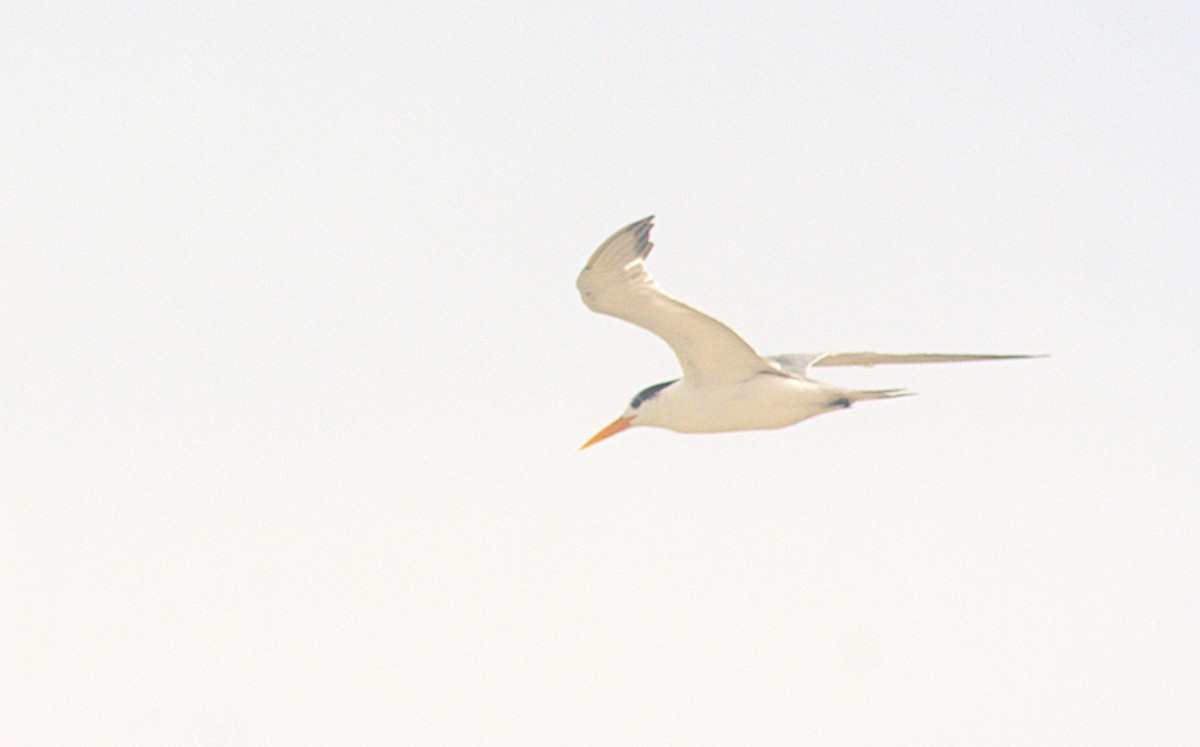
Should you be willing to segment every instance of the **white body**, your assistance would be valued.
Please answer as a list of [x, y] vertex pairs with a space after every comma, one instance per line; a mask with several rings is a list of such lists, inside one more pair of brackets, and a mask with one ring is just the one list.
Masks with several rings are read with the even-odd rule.
[[718, 386], [693, 386], [685, 378], [664, 389], [641, 409], [634, 422], [638, 425], [657, 426], [684, 433], [705, 433], [750, 430], [778, 429], [835, 409], [844, 409], [845, 405], [832, 404], [848, 394], [843, 390], [810, 380], [802, 380], [784, 375], [761, 374], [739, 384]]

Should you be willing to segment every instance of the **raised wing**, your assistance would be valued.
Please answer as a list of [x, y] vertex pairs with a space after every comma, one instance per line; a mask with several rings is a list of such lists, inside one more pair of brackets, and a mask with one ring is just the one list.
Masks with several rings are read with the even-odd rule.
[[1041, 355], [1013, 354], [962, 354], [908, 353], [849, 352], [837, 353], [791, 354], [766, 358], [777, 365], [786, 372], [803, 376], [811, 366], [859, 366], [870, 367], [876, 365], [967, 362], [1045, 357]]
[[644, 260], [653, 246], [649, 239], [653, 215], [619, 230], [596, 250], [579, 276], [576, 284], [584, 302], [591, 310], [633, 323], [659, 336], [672, 348], [681, 365], [686, 380], [699, 385], [740, 381], [773, 367], [736, 333], [722, 323], [664, 293], [647, 271]]

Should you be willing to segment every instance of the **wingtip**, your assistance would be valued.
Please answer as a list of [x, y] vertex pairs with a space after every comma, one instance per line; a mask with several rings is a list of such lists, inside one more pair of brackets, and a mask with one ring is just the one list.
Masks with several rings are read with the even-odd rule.
[[995, 360], [1020, 360], [1046, 358], [1052, 357], [1050, 353], [1037, 353], [1035, 354], [1002, 354], [993, 356]]
[[626, 230], [645, 230], [647, 231], [652, 228], [655, 217], [654, 215], [650, 215], [634, 222], [627, 226]]
[[636, 237], [638, 242], [638, 246], [635, 253], [639, 257], [644, 258], [648, 256], [654, 245], [649, 239], [649, 234], [653, 227], [654, 214], [632, 224], [624, 230], [633, 232]]

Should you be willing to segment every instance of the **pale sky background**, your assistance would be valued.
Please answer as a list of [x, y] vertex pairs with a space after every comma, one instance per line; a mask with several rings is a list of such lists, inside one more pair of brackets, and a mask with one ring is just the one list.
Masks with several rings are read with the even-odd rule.
[[[28, 745], [1199, 744], [1200, 731], [1200, 4], [1181, 3], [681, 4], [205, 4], [19, 3], [0, 9], [3, 415], [0, 653], [0, 743]], [[580, 454], [577, 448], [645, 386], [678, 375], [670, 350], [646, 332], [585, 310], [572, 283], [589, 255], [615, 229], [655, 212], [652, 270], [667, 290], [728, 322], [767, 354], [831, 349], [1053, 353], [1049, 360], [820, 372], [830, 382], [916, 389], [922, 396], [863, 405], [780, 431], [699, 437], [639, 428]]]

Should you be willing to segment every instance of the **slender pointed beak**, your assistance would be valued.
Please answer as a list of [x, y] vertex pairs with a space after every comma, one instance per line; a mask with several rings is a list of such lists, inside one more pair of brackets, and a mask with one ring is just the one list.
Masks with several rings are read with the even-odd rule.
[[596, 434], [580, 447], [580, 451], [593, 445], [630, 427], [634, 419], [622, 416], [618, 418]]

